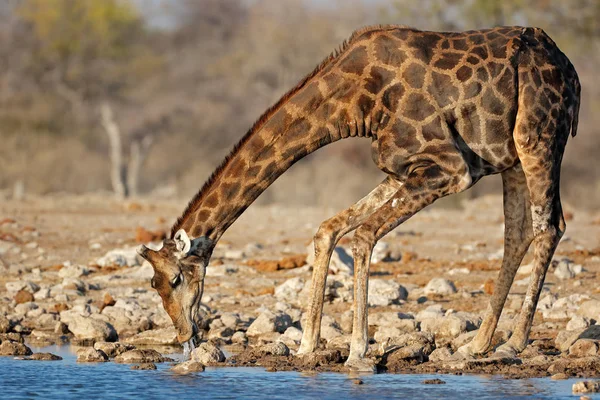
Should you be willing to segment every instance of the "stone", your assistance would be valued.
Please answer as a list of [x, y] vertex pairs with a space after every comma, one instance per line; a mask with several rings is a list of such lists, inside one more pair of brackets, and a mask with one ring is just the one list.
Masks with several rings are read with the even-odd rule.
[[108, 356], [103, 352], [90, 347], [87, 348], [84, 348], [77, 351], [77, 362], [85, 363], [90, 362], [108, 362]]
[[369, 306], [387, 306], [391, 304], [397, 303], [401, 300], [406, 300], [408, 296], [408, 291], [402, 286], [394, 281], [378, 279], [369, 279], [368, 298], [368, 302]]
[[225, 313], [221, 314], [220, 320], [224, 327], [234, 329], [238, 328], [237, 327], [237, 326], [241, 321], [239, 314], [230, 312], [229, 313]]
[[374, 247], [372, 251], [370, 262], [374, 264], [385, 261], [391, 258], [390, 245], [386, 242], [382, 241], [378, 241]]
[[266, 344], [256, 348], [252, 350], [254, 354], [259, 357], [269, 356], [288, 356], [290, 353], [288, 346], [281, 342], [276, 342], [274, 343]]
[[238, 331], [231, 336], [231, 339], [232, 343], [237, 344], [245, 345], [248, 341], [248, 339], [245, 333], [246, 332]]
[[573, 393], [595, 393], [600, 392], [600, 381], [580, 381], [573, 384], [572, 389]]
[[108, 252], [102, 257], [96, 260], [96, 264], [102, 267], [112, 266], [129, 267], [137, 266], [141, 265], [140, 260], [135, 247], [128, 247], [130, 248], [115, 249]]
[[249, 336], [258, 336], [266, 333], [275, 332], [283, 333], [286, 329], [292, 325], [292, 320], [290, 316], [283, 312], [279, 311], [275, 313], [267, 310], [261, 314], [252, 323], [248, 328], [246, 334]]
[[[331, 257], [329, 265], [329, 270], [334, 274], [347, 275], [352, 276], [354, 271], [354, 266], [352, 257], [343, 247], [339, 246], [334, 249]], [[307, 254], [306, 263], [309, 265], [314, 266], [315, 257], [314, 242], [311, 242], [306, 250]]]
[[160, 363], [168, 360], [164, 357], [160, 353], [155, 350], [151, 349], [134, 349], [122, 353], [115, 357], [114, 361], [117, 363], [131, 364], [140, 363]]
[[34, 296], [31, 292], [22, 289], [18, 291], [14, 297], [16, 304], [21, 304], [34, 301]]
[[582, 302], [576, 314], [595, 321], [600, 321], [600, 300], [590, 300]]
[[198, 372], [202, 372], [205, 370], [205, 366], [201, 363], [193, 360], [189, 360], [178, 364], [174, 365], [176, 366], [171, 367], [171, 371], [180, 374], [185, 374]]
[[96, 342], [93, 347], [97, 350], [104, 352], [109, 358], [113, 358], [127, 351], [135, 349], [135, 346], [118, 342]]
[[473, 318], [464, 313], [455, 313], [436, 319], [428, 319], [421, 321], [421, 331], [434, 333], [436, 337], [440, 336], [442, 337], [455, 338], [464, 333], [477, 329], [481, 321], [478, 319]]
[[575, 343], [570, 346], [568, 351], [570, 357], [575, 357], [577, 358], [590, 356], [594, 356], [598, 355], [598, 344], [595, 340], [587, 339], [578, 339]]
[[82, 340], [90, 340], [112, 342], [117, 341], [118, 339], [117, 333], [112, 325], [106, 322], [94, 318], [79, 316], [73, 316], [68, 325], [69, 331], [73, 333], [76, 338]]
[[371, 327], [372, 325], [382, 327], [393, 327], [398, 329], [404, 332], [411, 332], [417, 330], [417, 321], [410, 315], [397, 312], [382, 312], [376, 313], [369, 314], [368, 322]]
[[445, 316], [442, 306], [439, 304], [434, 304], [436, 305], [429, 306], [416, 314], [415, 319], [420, 322], [427, 319], [436, 319], [441, 318]]
[[448, 360], [452, 357], [452, 353], [450, 349], [447, 347], [439, 347], [441, 348], [436, 348], [428, 357], [429, 361], [434, 362], [444, 361]]
[[14, 356], [31, 355], [32, 353], [31, 349], [25, 345], [25, 344], [9, 340], [3, 340], [0, 346], [0, 356]]
[[179, 344], [177, 337], [177, 333], [174, 327], [169, 327], [167, 328], [148, 330], [139, 333], [131, 337], [130, 337], [121, 341], [128, 344], [137, 345], [175, 345]]
[[71, 264], [63, 266], [58, 273], [59, 277], [64, 278], [79, 278], [87, 275], [91, 272], [88, 267], [81, 265], [69, 265]]
[[63, 289], [68, 290], [73, 290], [78, 291], [83, 293], [87, 290], [87, 286], [85, 282], [84, 282], [80, 279], [76, 278], [68, 277], [63, 279], [62, 285]]
[[305, 283], [304, 279], [300, 277], [295, 277], [285, 281], [285, 282], [275, 288], [274, 294], [277, 299], [285, 301], [292, 301], [294, 302], [298, 300], [299, 293], [301, 292], [304, 287]]
[[588, 318], [577, 315], [576, 315], [571, 318], [571, 320], [566, 324], [566, 329], [569, 331], [585, 329], [591, 325], [590, 321]]
[[202, 343], [196, 348], [191, 352], [191, 359], [200, 363], [204, 365], [209, 365], [219, 363], [225, 361], [225, 357], [223, 353], [219, 347], [214, 344], [209, 342]]
[[583, 271], [582, 265], [576, 265], [569, 259], [564, 258], [558, 262], [555, 267], [554, 271], [554, 275], [558, 278], [562, 280], [571, 279]]
[[301, 330], [295, 327], [291, 326], [291, 327], [287, 328], [283, 335], [289, 338], [295, 342], [300, 343], [303, 333]]
[[143, 363], [139, 364], [135, 364], [130, 367], [131, 370], [156, 370], [157, 368], [155, 364], [153, 363]]
[[22, 358], [26, 360], [43, 361], [58, 361], [63, 359], [62, 357], [49, 353], [35, 353], [30, 356], [29, 356]]
[[562, 352], [566, 352], [578, 339], [591, 339], [596, 341], [600, 340], [600, 325], [591, 325], [590, 327], [583, 329], [576, 330], [572, 331], [560, 331], [555, 340], [555, 344], [558, 349]]
[[421, 349], [421, 353], [424, 356], [428, 356], [435, 348], [434, 337], [432, 334], [424, 332], [414, 332], [412, 333], [408, 333], [402, 334], [398, 336], [390, 338], [388, 342], [386, 347], [406, 347], [417, 348]]
[[448, 295], [453, 294], [457, 292], [457, 290], [453, 282], [447, 279], [443, 278], [434, 278], [428, 282], [428, 283], [425, 287], [424, 291], [426, 295]]
[[40, 288], [38, 285], [32, 282], [28, 281], [15, 281], [11, 282], [8, 282], [4, 285], [9, 293], [15, 293], [21, 290], [25, 290], [28, 291], [33, 294], [37, 292]]
[[4, 316], [2, 315], [0, 315], [0, 333], [8, 333], [12, 328], [12, 324], [10, 320]]

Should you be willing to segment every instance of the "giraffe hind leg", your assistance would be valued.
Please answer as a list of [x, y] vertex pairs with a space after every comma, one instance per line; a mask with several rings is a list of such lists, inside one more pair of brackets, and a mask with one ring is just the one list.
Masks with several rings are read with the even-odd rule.
[[520, 163], [502, 173], [504, 213], [505, 217], [504, 248], [504, 254], [502, 266], [491, 298], [482, 323], [474, 339], [469, 343], [460, 348], [455, 359], [466, 358], [478, 354], [482, 354], [489, 350], [497, 324], [502, 312], [505, 301], [519, 266], [530, 245], [533, 238], [531, 215], [529, 203], [529, 194], [526, 179]]
[[395, 178], [388, 177], [370, 193], [354, 205], [322, 223], [314, 237], [315, 258], [312, 277], [308, 315], [303, 331], [303, 335], [298, 354], [305, 354], [314, 351], [318, 344], [326, 281], [329, 263], [332, 253], [337, 243], [343, 236], [356, 228], [373, 212], [398, 190], [399, 183]]

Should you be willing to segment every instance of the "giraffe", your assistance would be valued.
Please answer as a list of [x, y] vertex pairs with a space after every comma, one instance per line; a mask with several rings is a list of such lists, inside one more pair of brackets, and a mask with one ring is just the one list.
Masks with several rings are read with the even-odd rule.
[[388, 175], [373, 191], [352, 206], [322, 223], [314, 237], [315, 257], [309, 309], [298, 354], [312, 353], [318, 345], [328, 265], [333, 249], [341, 237], [355, 229], [352, 245], [355, 268], [354, 278], [353, 327], [350, 353], [345, 365], [354, 370], [373, 370], [373, 364], [364, 357], [367, 350], [367, 298], [369, 265], [372, 249], [379, 239], [438, 198], [466, 190], [485, 175], [502, 174], [505, 221], [504, 257], [495, 288], [480, 329], [472, 342], [462, 347], [457, 354], [467, 357], [489, 351], [491, 340], [516, 271], [531, 243], [534, 247], [534, 267], [521, 311], [511, 338], [495, 351], [514, 356], [526, 347], [533, 316], [550, 260], [566, 227], [562, 213], [559, 190], [560, 165], [568, 136], [576, 134], [581, 87], [574, 67], [543, 30], [538, 28], [506, 27], [464, 32], [428, 32], [395, 25], [368, 27], [355, 31], [349, 39], [259, 118], [191, 201], [158, 252], [142, 246], [139, 253], [153, 265], [152, 287], [156, 288], [178, 332], [178, 341], [189, 347], [196, 332], [205, 271], [215, 245], [226, 230], [268, 186], [298, 160], [328, 144], [349, 137], [370, 138], [373, 162]]

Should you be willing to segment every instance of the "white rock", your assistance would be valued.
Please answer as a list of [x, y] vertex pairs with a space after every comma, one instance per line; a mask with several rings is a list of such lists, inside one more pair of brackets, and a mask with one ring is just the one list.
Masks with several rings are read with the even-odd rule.
[[439, 304], [429, 306], [416, 314], [415, 319], [418, 321], [422, 321], [428, 319], [433, 319], [440, 318], [444, 317], [445, 313], [441, 305]]
[[221, 349], [212, 343], [206, 342], [199, 345], [198, 348], [194, 349], [191, 354], [191, 359], [204, 365], [208, 365], [225, 361], [225, 357]]
[[455, 268], [449, 271], [448, 274], [452, 276], [455, 275], [465, 275], [470, 274], [471, 271], [467, 268], [466, 267], [462, 268]]
[[582, 266], [573, 264], [571, 260], [564, 258], [557, 263], [554, 271], [554, 275], [558, 278], [562, 280], [571, 279], [582, 272], [583, 270]]
[[68, 329], [79, 339], [89, 339], [101, 341], [112, 342], [117, 341], [117, 334], [114, 328], [108, 323], [93, 318], [78, 316], [74, 316], [68, 324]]
[[290, 301], [296, 301], [300, 292], [301, 292], [304, 287], [305, 283], [303, 278], [299, 277], [295, 277], [285, 281], [285, 282], [275, 288], [274, 294], [279, 300]]
[[521, 265], [517, 271], [517, 274], [525, 274], [530, 275], [533, 270], [533, 263], [528, 263], [530, 264], [522, 265]]
[[11, 282], [8, 282], [4, 285], [9, 293], [15, 293], [21, 290], [25, 290], [33, 294], [37, 292], [41, 288], [36, 284], [29, 281], [15, 281]]
[[290, 316], [283, 312], [274, 313], [270, 311], [265, 311], [248, 327], [247, 334], [249, 336], [257, 336], [268, 333], [275, 332], [283, 333], [286, 329], [292, 325], [292, 321]]
[[393, 303], [396, 303], [401, 300], [406, 300], [408, 293], [404, 287], [394, 281], [378, 279], [369, 279], [368, 300], [369, 306], [387, 306]]
[[426, 286], [424, 290], [425, 294], [447, 295], [452, 294], [458, 292], [453, 282], [449, 280], [442, 278], [435, 278], [431, 280]]
[[96, 264], [102, 267], [117, 265], [123, 267], [129, 267], [136, 266], [140, 265], [140, 259], [137, 253], [137, 247], [127, 247], [129, 248], [115, 249], [108, 252], [102, 257], [96, 260]]
[[291, 326], [291, 327], [287, 328], [283, 335], [288, 338], [298, 343], [301, 341], [303, 333], [301, 330], [295, 327]]
[[61, 268], [58, 273], [59, 277], [64, 278], [77, 278], [88, 275], [90, 271], [89, 268], [82, 265], [66, 265]]
[[[342, 247], [338, 245], [334, 250], [331, 257], [329, 266], [329, 270], [336, 274], [353, 275], [354, 268], [353, 259], [349, 253]], [[315, 257], [314, 242], [311, 242], [307, 248], [307, 259], [306, 261], [308, 265], [314, 266]]]
[[588, 318], [576, 315], [572, 317], [570, 321], [567, 324], [566, 328], [568, 331], [579, 330], [584, 329], [590, 326], [591, 324]]
[[387, 242], [379, 241], [378, 241], [374, 247], [372, 253], [370, 261], [373, 264], [381, 262], [388, 258], [390, 255], [389, 245]]
[[140, 333], [134, 336], [122, 340], [122, 342], [129, 344], [136, 345], [174, 345], [178, 344], [177, 335], [176, 330], [172, 327], [167, 327], [167, 328], [148, 330]]

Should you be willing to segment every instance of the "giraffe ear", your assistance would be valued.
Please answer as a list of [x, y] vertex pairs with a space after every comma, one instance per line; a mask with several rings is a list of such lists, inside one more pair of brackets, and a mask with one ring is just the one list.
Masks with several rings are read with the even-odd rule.
[[187, 255], [189, 252], [191, 248], [191, 243], [190, 239], [185, 231], [186, 230], [180, 229], [175, 234], [173, 239], [174, 239], [176, 246], [177, 250], [185, 255]]

